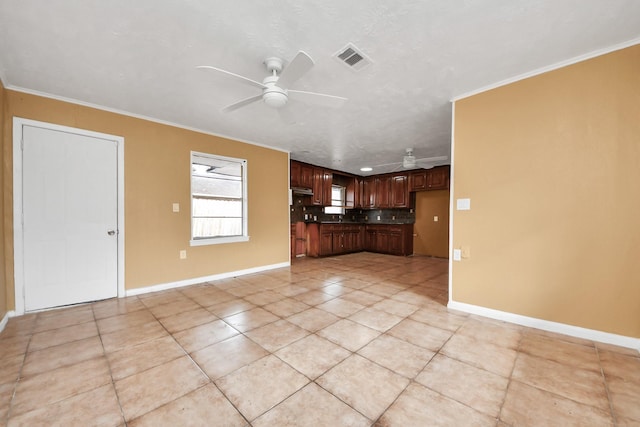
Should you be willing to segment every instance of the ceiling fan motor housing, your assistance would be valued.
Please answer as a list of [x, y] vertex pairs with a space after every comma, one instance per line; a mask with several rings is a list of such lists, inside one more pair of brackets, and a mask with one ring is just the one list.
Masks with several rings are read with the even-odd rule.
[[280, 108], [286, 105], [288, 98], [287, 91], [283, 89], [276, 85], [278, 78], [277, 76], [268, 76], [263, 80], [263, 84], [267, 87], [263, 89], [263, 100], [265, 104], [273, 108]]

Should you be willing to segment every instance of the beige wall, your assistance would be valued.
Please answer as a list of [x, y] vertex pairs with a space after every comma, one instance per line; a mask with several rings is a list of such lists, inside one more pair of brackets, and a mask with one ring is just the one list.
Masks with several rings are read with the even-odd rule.
[[[449, 190], [440, 190], [436, 191], [426, 191], [416, 192], [416, 199], [415, 206], [416, 220], [414, 226], [414, 254], [426, 255], [444, 258], [448, 258], [449, 236], [449, 203], [450, 201]], [[434, 222], [434, 216], [438, 216], [438, 221]]]
[[[125, 137], [125, 287], [131, 289], [280, 263], [289, 262], [288, 175], [288, 153], [95, 109], [14, 91], [6, 90], [7, 118], [14, 116], [64, 125]], [[190, 247], [190, 150], [248, 159], [248, 192], [249, 242]], [[13, 232], [8, 228], [4, 235], [7, 246], [7, 265], [12, 269], [6, 283], [9, 307], [13, 308]], [[5, 158], [10, 160], [12, 139], [10, 126], [5, 126]], [[12, 167], [10, 161], [4, 168], [4, 182], [12, 182]], [[187, 260], [179, 260], [180, 249], [187, 249]], [[5, 202], [12, 202], [10, 191], [11, 185], [5, 191]], [[172, 203], [180, 203], [180, 213], [172, 213]], [[11, 209], [5, 209], [5, 229], [7, 216], [11, 214]]]
[[[0, 226], [0, 242], [4, 242], [0, 246], [0, 321], [3, 319], [7, 311], [7, 298], [6, 285], [7, 281], [6, 274], [5, 239], [4, 226]], [[5, 88], [0, 80], [0, 164], [4, 169], [5, 159], [4, 148], [5, 122]], [[4, 197], [0, 201], [0, 210], [2, 210], [4, 219], [2, 223], [6, 224], [6, 217], [7, 213], [5, 212]], [[4, 189], [5, 180], [3, 174], [0, 172], [0, 189]]]
[[453, 264], [453, 300], [532, 317], [633, 337], [640, 336], [640, 163], [640, 45], [631, 47], [457, 101], [455, 107], [455, 198], [471, 198], [471, 211], [454, 211], [454, 247], [470, 246], [470, 258]]

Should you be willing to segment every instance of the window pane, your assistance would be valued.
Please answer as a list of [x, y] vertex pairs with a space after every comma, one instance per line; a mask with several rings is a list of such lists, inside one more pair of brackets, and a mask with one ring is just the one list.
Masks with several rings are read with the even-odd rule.
[[242, 182], [238, 180], [233, 181], [225, 179], [220, 179], [213, 176], [208, 177], [194, 176], [192, 182], [192, 192], [195, 194], [209, 195], [219, 197], [238, 198], [242, 198]]
[[220, 237], [247, 236], [245, 213], [246, 215], [246, 174], [246, 160], [229, 158], [192, 152], [191, 171], [192, 211], [192, 239], [200, 239]]
[[242, 218], [193, 218], [192, 222], [193, 226], [193, 239], [212, 237], [210, 236], [237, 236], [242, 235]]
[[228, 200], [212, 199], [198, 198], [194, 196], [193, 203], [193, 211], [192, 215], [195, 217], [242, 217], [242, 200]]

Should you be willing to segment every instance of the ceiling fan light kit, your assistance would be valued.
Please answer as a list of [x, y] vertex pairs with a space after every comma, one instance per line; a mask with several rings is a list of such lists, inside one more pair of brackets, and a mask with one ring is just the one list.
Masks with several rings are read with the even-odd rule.
[[299, 51], [292, 61], [285, 68], [283, 59], [276, 57], [269, 57], [263, 62], [270, 75], [265, 78], [262, 83], [213, 66], [200, 66], [196, 68], [213, 70], [236, 79], [241, 82], [262, 89], [262, 94], [250, 97], [223, 108], [223, 112], [231, 112], [260, 100], [272, 108], [280, 109], [288, 103], [290, 95], [304, 102], [335, 108], [341, 107], [347, 99], [342, 97], [306, 91], [288, 90], [288, 87], [309, 71], [315, 65], [310, 56], [303, 51]]

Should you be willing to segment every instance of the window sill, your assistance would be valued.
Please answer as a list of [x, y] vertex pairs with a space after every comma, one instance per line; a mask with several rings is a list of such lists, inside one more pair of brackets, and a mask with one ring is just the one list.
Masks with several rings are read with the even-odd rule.
[[221, 244], [229, 243], [244, 242], [249, 241], [249, 236], [230, 236], [228, 237], [221, 237], [204, 239], [190, 240], [190, 246], [201, 246]]

